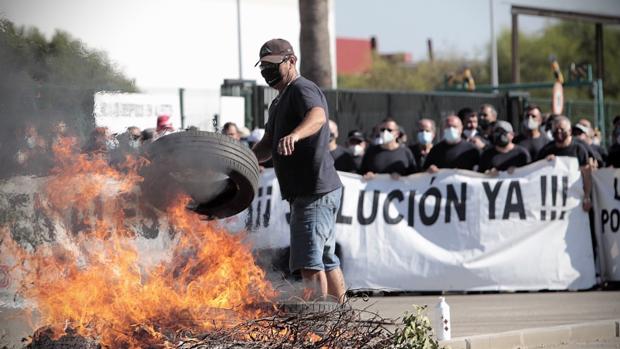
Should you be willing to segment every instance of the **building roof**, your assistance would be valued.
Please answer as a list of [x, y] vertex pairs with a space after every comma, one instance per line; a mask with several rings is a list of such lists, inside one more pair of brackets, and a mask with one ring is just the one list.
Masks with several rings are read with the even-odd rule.
[[365, 73], [371, 69], [372, 63], [372, 48], [370, 39], [337, 38], [336, 39], [337, 72], [339, 75], [352, 75]]

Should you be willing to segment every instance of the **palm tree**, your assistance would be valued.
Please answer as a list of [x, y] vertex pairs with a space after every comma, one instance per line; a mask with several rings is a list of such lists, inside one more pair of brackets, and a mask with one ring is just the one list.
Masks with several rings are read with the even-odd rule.
[[328, 21], [329, 11], [328, 0], [299, 0], [300, 21], [301, 25], [300, 32], [300, 48], [301, 54], [300, 71], [303, 76], [314, 82], [321, 88], [332, 88], [332, 76], [330, 54], [330, 44], [328, 26]]

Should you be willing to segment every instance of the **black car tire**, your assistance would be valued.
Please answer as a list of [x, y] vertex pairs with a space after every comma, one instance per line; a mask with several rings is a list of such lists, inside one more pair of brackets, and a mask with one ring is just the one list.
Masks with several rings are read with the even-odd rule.
[[193, 201], [189, 207], [198, 213], [206, 216], [210, 219], [223, 218], [237, 214], [249, 206], [256, 195], [260, 174], [257, 160], [253, 152], [242, 143], [222, 134], [203, 131], [188, 131], [173, 133], [160, 138], [148, 146], [145, 153], [150, 163], [143, 171], [144, 178], [142, 189], [145, 197], [156, 207], [164, 211], [180, 192], [189, 195]]

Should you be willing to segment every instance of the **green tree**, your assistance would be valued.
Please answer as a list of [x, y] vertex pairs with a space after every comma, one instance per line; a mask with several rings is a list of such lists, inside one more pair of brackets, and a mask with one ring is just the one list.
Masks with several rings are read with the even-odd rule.
[[443, 85], [445, 76], [462, 72], [464, 67], [470, 68], [477, 83], [488, 83], [489, 79], [488, 67], [481, 61], [469, 61], [450, 57], [433, 61], [421, 61], [415, 64], [405, 64], [392, 61], [374, 54], [372, 67], [368, 72], [358, 75], [338, 75], [338, 87], [342, 89], [398, 90], [405, 91], [432, 91]]
[[[549, 59], [551, 55], [556, 56], [566, 80], [567, 68], [573, 63], [587, 63], [595, 65], [595, 32], [594, 24], [572, 21], [561, 21], [543, 29], [540, 33], [529, 35], [519, 34], [519, 57], [521, 82], [553, 81], [553, 75], [551, 71]], [[604, 92], [606, 100], [620, 100], [620, 66], [617, 62], [617, 58], [620, 57], [620, 28], [612, 26], [604, 26], [604, 59], [605, 63], [604, 80]], [[511, 35], [510, 30], [503, 30], [498, 39], [498, 55], [499, 77], [500, 83], [511, 83]], [[591, 91], [585, 87], [577, 89], [565, 89], [565, 99], [591, 99]], [[552, 91], [542, 90], [531, 90], [531, 95], [539, 97], [550, 97]]]
[[78, 40], [73, 38], [66, 32], [57, 31], [49, 41], [37, 28], [16, 27], [11, 21], [0, 19], [0, 102], [0, 108], [7, 130], [13, 134], [21, 128], [25, 122], [30, 122], [44, 128], [59, 120], [64, 120], [70, 128], [82, 135], [90, 130], [94, 123], [93, 114], [93, 100], [94, 92], [102, 90], [113, 90], [127, 92], [137, 91], [134, 81], [128, 79], [112, 64], [104, 52], [90, 49]]

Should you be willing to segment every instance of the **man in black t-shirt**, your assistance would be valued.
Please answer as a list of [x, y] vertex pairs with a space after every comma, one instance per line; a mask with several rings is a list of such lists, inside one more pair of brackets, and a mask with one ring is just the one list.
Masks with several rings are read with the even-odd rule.
[[362, 132], [358, 130], [351, 130], [348, 135], [347, 142], [347, 147], [353, 158], [355, 166], [355, 172], [358, 173], [360, 172], [363, 156], [367, 148], [368, 144]]
[[514, 133], [511, 124], [505, 121], [496, 121], [494, 128], [491, 134], [491, 142], [494, 146], [486, 150], [482, 153], [480, 162], [479, 171], [485, 173], [489, 173], [493, 174], [499, 171], [508, 171], [510, 174], [516, 167], [520, 167], [528, 164], [531, 160], [529, 153], [526, 149], [518, 145], [513, 144]]
[[357, 172], [357, 168], [352, 155], [347, 149], [337, 144], [337, 139], [339, 135], [338, 130], [338, 126], [333, 120], [329, 120], [330, 138], [328, 146], [330, 152], [334, 160], [334, 164], [335, 168], [339, 171], [355, 173]]
[[572, 138], [572, 130], [570, 120], [566, 117], [561, 115], [554, 118], [552, 125], [552, 132], [554, 140], [543, 147], [539, 153], [538, 159], [546, 159], [550, 161], [554, 160], [556, 156], [564, 156], [575, 157], [578, 161], [582, 175], [584, 195], [582, 205], [583, 211], [589, 211], [591, 207], [591, 175], [592, 167], [588, 158], [588, 153], [584, 146]]
[[410, 150], [412, 151], [414, 158], [419, 170], [423, 168], [425, 160], [427, 156], [432, 148], [434, 144], [434, 140], [436, 136], [436, 125], [434, 120], [426, 118], [423, 118], [418, 121], [417, 126], [417, 135], [416, 137], [417, 143], [410, 146]]
[[329, 134], [327, 101], [320, 88], [312, 82], [298, 75], [296, 67], [297, 59], [289, 42], [282, 39], [274, 39], [264, 43], [259, 52], [261, 73], [268, 85], [276, 89], [279, 93], [269, 107], [269, 117], [263, 138], [252, 148], [260, 162], [272, 158], [275, 171], [283, 198], [290, 202], [290, 272], [300, 271], [306, 288], [304, 295], [318, 299], [323, 299], [329, 295], [334, 297], [340, 302], [344, 301], [345, 287], [339, 259], [335, 254], [335, 229], [336, 213], [339, 209], [342, 192], [342, 186], [328, 148]]
[[522, 122], [523, 133], [516, 136], [513, 142], [527, 149], [530, 154], [531, 159], [538, 159], [538, 153], [550, 140], [540, 132], [540, 127], [542, 123], [542, 116], [540, 108], [536, 105], [531, 105], [526, 108], [525, 116]]
[[461, 135], [463, 127], [461, 120], [455, 115], [450, 115], [444, 121], [443, 126], [443, 140], [434, 146], [429, 153], [424, 164], [423, 169], [433, 173], [442, 168], [452, 168], [474, 170], [478, 165], [480, 157], [480, 153], [476, 147], [470, 143], [462, 139]]
[[574, 138], [582, 142], [588, 151], [589, 157], [595, 160], [597, 167], [605, 167], [606, 165], [608, 155], [607, 150], [599, 145], [593, 143], [594, 131], [589, 120], [585, 118], [581, 118], [577, 123], [573, 125], [572, 130]]
[[409, 149], [397, 141], [400, 130], [397, 124], [392, 118], [385, 118], [378, 127], [380, 136], [382, 140], [381, 144], [371, 146], [366, 152], [362, 160], [361, 172], [366, 180], [372, 179], [375, 174], [388, 173], [394, 178], [411, 174], [415, 172], [417, 167], [413, 155]]

